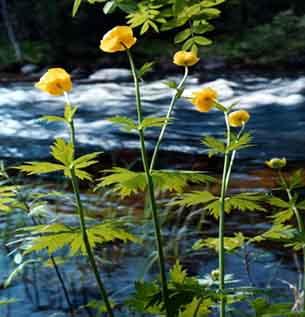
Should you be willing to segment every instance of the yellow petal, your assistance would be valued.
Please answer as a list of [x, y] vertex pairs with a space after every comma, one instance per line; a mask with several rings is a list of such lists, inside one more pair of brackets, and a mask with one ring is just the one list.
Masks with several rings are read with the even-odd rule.
[[135, 44], [137, 40], [133, 35], [133, 29], [128, 26], [116, 26], [111, 30], [106, 33], [103, 38], [100, 42], [100, 49], [106, 52], [110, 53], [114, 53], [120, 51], [125, 51], [125, 50], [130, 48]]

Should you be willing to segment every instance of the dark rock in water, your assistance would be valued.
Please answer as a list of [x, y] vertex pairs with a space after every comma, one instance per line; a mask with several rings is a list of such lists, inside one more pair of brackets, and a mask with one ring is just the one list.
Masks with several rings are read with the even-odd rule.
[[287, 66], [294, 68], [305, 67], [305, 55], [301, 56], [297, 55], [299, 56], [292, 56], [287, 59]]
[[83, 68], [79, 67], [76, 68], [71, 71], [72, 78], [73, 77], [79, 77], [83, 78], [85, 77], [89, 77], [90, 73], [89, 71]]
[[226, 63], [224, 58], [220, 57], [214, 57], [216, 58], [211, 58], [203, 60], [202, 59], [201, 65], [203, 69], [208, 70], [217, 70], [222, 69], [226, 67]]
[[30, 75], [34, 73], [38, 70], [38, 66], [34, 64], [27, 64], [23, 65], [20, 69], [20, 72], [24, 75]]

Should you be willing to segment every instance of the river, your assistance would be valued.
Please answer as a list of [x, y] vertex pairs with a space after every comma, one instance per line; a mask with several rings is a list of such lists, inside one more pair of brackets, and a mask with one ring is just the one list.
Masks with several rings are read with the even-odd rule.
[[[198, 74], [191, 75], [187, 82], [185, 94], [189, 94], [193, 91], [205, 85], [215, 88], [219, 93], [221, 101], [226, 105], [239, 101], [241, 108], [248, 110], [252, 114], [247, 128], [253, 134], [255, 146], [242, 151], [239, 156], [239, 160], [258, 166], [263, 166], [263, 161], [274, 156], [285, 156], [290, 160], [302, 165], [305, 159], [305, 76], [281, 74], [255, 74], [241, 71], [239, 72], [211, 75], [204, 78]], [[67, 137], [67, 132], [62, 124], [41, 122], [41, 115], [61, 115], [63, 111], [63, 98], [49, 96], [35, 89], [32, 83], [11, 83], [0, 86], [0, 158], [10, 161], [21, 160], [36, 160], [48, 157], [48, 151], [54, 137]], [[87, 80], [76, 81], [70, 97], [73, 104], [79, 107], [76, 123], [78, 145], [85, 151], [102, 150], [109, 152], [124, 149], [134, 149], [138, 147], [138, 139], [136, 134], [122, 132], [112, 124], [107, 121], [107, 117], [118, 115], [135, 117], [134, 90], [131, 80], [109, 81], [99, 82]], [[16, 303], [0, 308], [0, 316], [7, 317], [16, 316], [21, 317], [68, 316], [66, 304], [57, 283], [56, 276], [50, 268], [41, 268], [39, 264], [25, 270], [9, 289], [1, 290], [0, 299], [13, 297], [17, 299]], [[243, 250], [227, 257], [228, 270], [240, 278], [236, 285], [244, 285], [253, 282], [256, 287], [267, 288], [271, 286], [287, 297], [293, 298], [287, 282], [296, 285], [299, 277], [292, 252], [284, 251], [280, 248], [271, 249], [267, 246], [251, 246], [247, 251]], [[218, 111], [214, 110], [207, 114], [197, 112], [191, 104], [182, 99], [178, 103], [174, 112], [174, 121], [169, 127], [162, 148], [169, 156], [172, 151], [183, 154], [205, 154], [206, 150], [200, 142], [204, 135], [211, 135], [223, 137], [224, 124], [222, 115]], [[124, 249], [117, 247], [110, 248], [103, 258], [111, 261], [102, 265], [103, 276], [108, 287], [115, 290], [112, 297], [119, 302], [126, 298], [132, 289], [133, 281], [141, 277], [148, 258], [154, 245], [152, 240], [145, 248], [128, 246]], [[217, 258], [213, 252], [203, 250], [190, 256], [190, 247], [197, 238], [202, 237], [203, 232], [197, 233], [192, 226], [182, 228], [177, 224], [163, 228], [171, 249], [176, 250], [176, 242], [181, 238], [180, 257], [192, 275], [197, 274], [202, 278], [217, 266]], [[67, 263], [60, 267], [64, 273], [73, 302], [78, 306], [87, 302], [88, 298], [98, 298], [93, 278], [89, 278], [88, 268], [82, 259]], [[153, 116], [165, 116], [172, 93], [164, 84], [165, 79], [146, 81], [142, 83], [145, 115]], [[243, 215], [227, 219], [226, 226], [230, 233], [240, 231], [251, 233], [268, 228], [264, 218], [254, 213], [246, 216]], [[5, 279], [14, 266], [7, 256], [8, 249], [3, 246], [0, 253], [1, 281]], [[204, 235], [216, 235], [217, 229], [214, 221], [206, 220]], [[147, 141], [150, 149], [154, 144], [158, 129], [147, 130]], [[109, 210], [109, 201], [102, 196], [100, 210]], [[147, 236], [147, 226], [138, 226], [139, 233]], [[79, 316], [93, 316], [85, 309], [80, 309]], [[1, 218], [0, 224], [3, 231], [7, 229], [8, 223]], [[171, 79], [179, 80], [179, 76], [171, 76]], [[98, 210], [94, 202], [92, 209]], [[83, 199], [93, 199], [84, 195]], [[246, 263], [249, 253], [251, 259]], [[151, 273], [156, 272], [155, 266]], [[117, 77], [114, 70], [113, 77]], [[116, 209], [117, 205], [110, 207]], [[257, 186], [261, 186], [259, 180]]]

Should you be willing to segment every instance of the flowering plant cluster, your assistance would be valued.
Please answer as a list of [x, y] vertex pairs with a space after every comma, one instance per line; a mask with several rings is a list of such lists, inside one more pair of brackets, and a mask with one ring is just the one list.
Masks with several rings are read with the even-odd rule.
[[[284, 241], [297, 250], [302, 250], [305, 257], [305, 229], [301, 211], [305, 210], [305, 202], [300, 200], [295, 190], [304, 184], [302, 173], [298, 171], [288, 178], [282, 172], [287, 163], [286, 159], [274, 158], [266, 162], [267, 166], [277, 172], [280, 186], [287, 194], [287, 201], [278, 197], [252, 192], [230, 193], [230, 183], [237, 152], [251, 145], [252, 137], [246, 130], [250, 115], [245, 109], [237, 109], [237, 103], [227, 106], [222, 104], [219, 97], [220, 93], [211, 87], [205, 87], [193, 93], [191, 98], [185, 97], [184, 90], [190, 68], [196, 65], [200, 59], [196, 48], [182, 49], [174, 54], [173, 63], [179, 67], [183, 67], [184, 73], [180, 83], [173, 86], [174, 92], [165, 117], [144, 117], [140, 80], [145, 74], [145, 69], [137, 69], [132, 53], [133, 47], [141, 42], [134, 34], [134, 30], [129, 25], [119, 25], [107, 32], [100, 41], [100, 50], [106, 53], [126, 52], [134, 80], [136, 122], [130, 118], [117, 116], [108, 119], [113, 123], [120, 125], [125, 131], [137, 131], [141, 153], [142, 171], [138, 172], [123, 168], [113, 167], [103, 178], [96, 181], [87, 168], [98, 163], [101, 152], [90, 153], [82, 156], [77, 156], [77, 127], [74, 120], [78, 109], [70, 99], [69, 94], [73, 88], [71, 77], [67, 71], [61, 68], [50, 68], [35, 86], [43, 92], [56, 97], [63, 97], [64, 105], [63, 116], [44, 116], [43, 120], [60, 122], [66, 126], [69, 133], [69, 140], [57, 138], [51, 148], [51, 154], [56, 162], [28, 162], [16, 168], [32, 176], [60, 171], [70, 183], [74, 194], [74, 203], [80, 225], [74, 228], [58, 222], [43, 224], [32, 211], [33, 205], [18, 194], [19, 188], [14, 184], [0, 188], [0, 196], [5, 198], [0, 204], [1, 209], [11, 210], [18, 207], [32, 217], [34, 226], [24, 231], [27, 238], [22, 241], [20, 247], [25, 255], [36, 252], [46, 251], [62, 288], [71, 316], [76, 316], [77, 310], [70, 299], [68, 290], [55, 258], [56, 251], [68, 246], [70, 256], [79, 255], [87, 257], [101, 297], [97, 308], [106, 316], [119, 316], [121, 310], [125, 316], [132, 311], [144, 316], [149, 315], [172, 317], [201, 317], [217, 315], [221, 317], [234, 316], [234, 304], [245, 301], [250, 304], [254, 316], [302, 316], [304, 309], [304, 303], [295, 308], [299, 313], [291, 314], [292, 305], [285, 306], [266, 302], [263, 290], [248, 286], [245, 290], [232, 287], [232, 282], [226, 269], [226, 255], [250, 243], [258, 243], [268, 239]], [[85, 180], [94, 183], [97, 189], [110, 186], [123, 197], [143, 191], [147, 193], [149, 212], [154, 227], [155, 257], [158, 263], [158, 277], [153, 281], [136, 281], [133, 295], [123, 307], [112, 298], [113, 290], [108, 289], [100, 273], [95, 248], [119, 240], [127, 243], [142, 243], [141, 239], [132, 232], [127, 224], [115, 219], [96, 222], [88, 221], [80, 192], [80, 182]], [[174, 108], [180, 98], [186, 98], [204, 120], [210, 111], [216, 111], [223, 116], [225, 131], [223, 139], [217, 139], [211, 136], [205, 136], [201, 142], [208, 148], [209, 156], [218, 155], [223, 156], [222, 177], [220, 181], [199, 171], [160, 170], [156, 168], [158, 164], [158, 156], [168, 125], [171, 121]], [[210, 279], [205, 281], [198, 278], [189, 276], [178, 261], [170, 269], [161, 219], [162, 211], [157, 200], [157, 190], [176, 192], [170, 206], [187, 206], [200, 205], [218, 221], [218, 236], [197, 240], [193, 247], [194, 251], [204, 248], [214, 249], [218, 255], [218, 267], [209, 274]], [[274, 222], [271, 229], [254, 237], [247, 237], [238, 232], [233, 236], [225, 236], [226, 226], [226, 216], [234, 210], [249, 211], [265, 211], [268, 204], [280, 210], [273, 216]], [[145, 135], [145, 130], [153, 127], [160, 129], [152, 155], [147, 151]], [[218, 189], [218, 195], [206, 190], [183, 193], [190, 183], [201, 184], [213, 183]], [[172, 1], [160, 1], [158, 15], [162, 15], [162, 8], [172, 5]], [[207, 8], [213, 5], [212, 0], [205, 0], [200, 3]], [[286, 223], [294, 218], [298, 224], [296, 229]], [[299, 290], [300, 296], [304, 293], [305, 281], [303, 269], [303, 283]], [[197, 7], [194, 1], [181, 1], [182, 5], [188, 4]], [[130, 17], [134, 24], [137, 16], [133, 11]], [[141, 11], [145, 1], [141, 1], [137, 8]], [[122, 6], [122, 1], [114, 1], [118, 7]], [[12, 182], [9, 176], [3, 172], [8, 182]], [[108, 6], [111, 1], [104, 1]], [[222, 2], [214, 0], [214, 4]]]

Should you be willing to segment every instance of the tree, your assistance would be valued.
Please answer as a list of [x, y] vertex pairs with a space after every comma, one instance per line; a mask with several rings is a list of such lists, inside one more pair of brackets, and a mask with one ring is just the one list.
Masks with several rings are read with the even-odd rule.
[[0, 5], [1, 13], [7, 33], [9, 40], [10, 41], [15, 52], [16, 58], [18, 62], [21, 62], [23, 58], [22, 59], [22, 54], [21, 49], [14, 32], [13, 25], [11, 21], [6, 0], [0, 0]]

